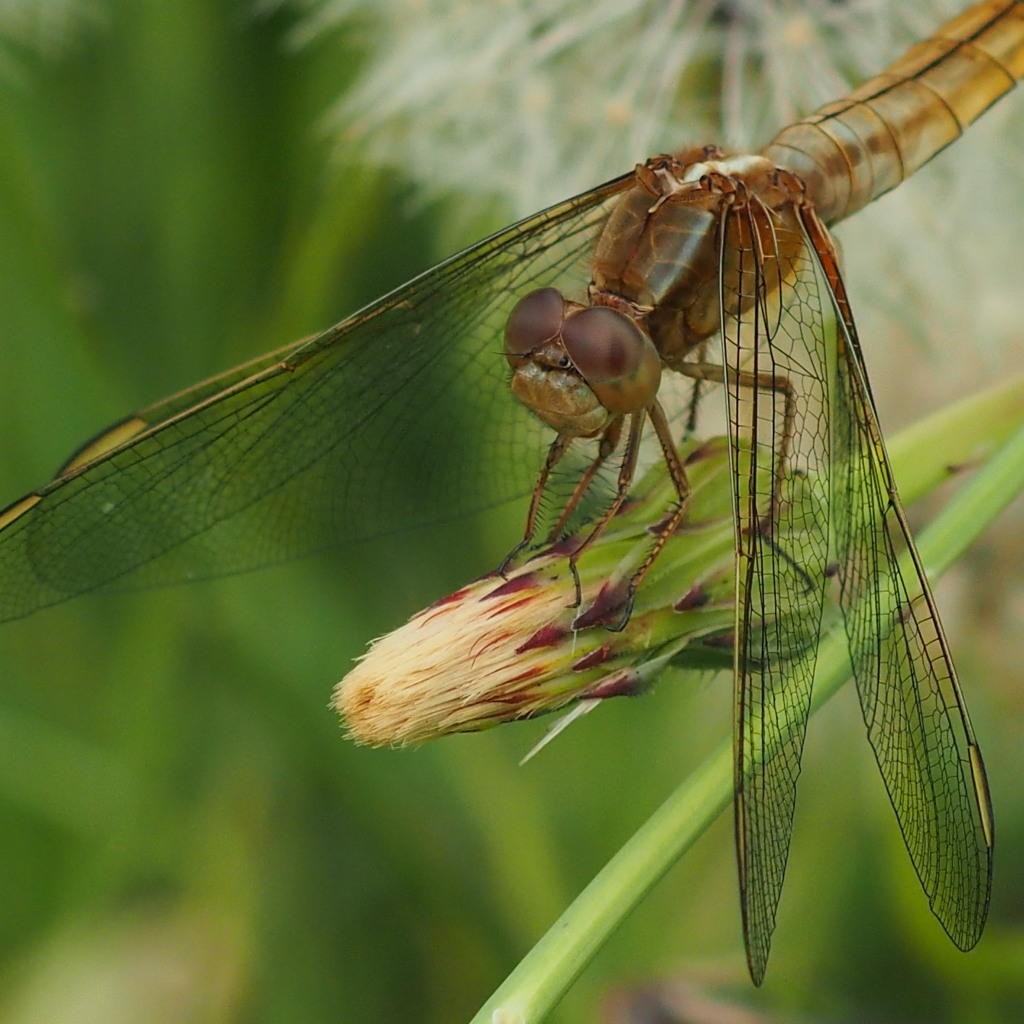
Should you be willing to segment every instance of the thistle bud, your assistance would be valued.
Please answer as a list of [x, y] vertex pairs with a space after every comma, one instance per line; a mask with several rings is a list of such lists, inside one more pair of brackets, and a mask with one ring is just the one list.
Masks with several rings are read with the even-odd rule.
[[719, 437], [703, 443], [686, 442], [681, 449], [692, 491], [684, 518], [636, 592], [630, 615], [620, 630], [600, 623], [614, 620], [629, 581], [643, 561], [675, 496], [665, 466], [660, 460], [637, 483], [625, 507], [578, 562], [580, 603], [567, 555], [586, 533], [564, 539], [503, 576], [494, 573], [475, 581], [420, 612], [399, 629], [377, 640], [335, 689], [332, 702], [356, 742], [374, 745], [414, 743], [455, 732], [471, 731], [556, 710], [573, 702], [643, 693], [666, 666], [731, 667], [730, 632], [733, 626], [733, 533], [727, 441]]

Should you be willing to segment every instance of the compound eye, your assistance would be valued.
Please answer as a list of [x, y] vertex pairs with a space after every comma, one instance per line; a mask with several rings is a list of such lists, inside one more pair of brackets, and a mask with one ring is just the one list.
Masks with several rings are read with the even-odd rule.
[[513, 309], [506, 322], [504, 347], [506, 356], [510, 359], [525, 357], [558, 335], [564, 319], [564, 304], [562, 295], [557, 289], [549, 287], [532, 292], [519, 301]]
[[637, 412], [651, 405], [656, 397], [660, 383], [661, 359], [651, 339], [631, 318], [607, 306], [594, 306], [569, 316], [562, 327], [562, 337], [567, 351], [575, 367], [606, 409], [616, 414]]

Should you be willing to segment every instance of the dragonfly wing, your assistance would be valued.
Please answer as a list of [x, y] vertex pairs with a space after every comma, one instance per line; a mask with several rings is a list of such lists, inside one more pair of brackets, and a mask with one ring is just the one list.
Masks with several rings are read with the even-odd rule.
[[74, 454], [51, 483], [0, 512], [0, 622], [103, 587], [140, 587], [236, 572], [298, 556], [332, 545], [346, 545], [442, 522], [530, 492], [551, 434], [510, 394], [502, 344], [505, 317], [521, 296], [533, 287], [554, 285], [583, 302], [593, 245], [614, 200], [633, 178], [628, 175], [511, 226], [439, 265], [335, 327], [183, 392], [117, 424]]
[[753, 204], [723, 218], [720, 288], [737, 536], [737, 583], [735, 659], [735, 826], [745, 944], [752, 979], [758, 984], [763, 978], [789, 851], [797, 783], [821, 624], [828, 544], [829, 446], [826, 351], [828, 297], [792, 213], [776, 217]]
[[841, 327], [835, 386], [835, 485], [833, 505], [837, 534], [841, 604], [859, 698], [873, 750], [913, 863], [933, 911], [957, 947], [969, 950], [979, 939], [988, 911], [994, 837], [990, 799], [981, 755], [920, 558], [917, 554], [889, 466], [849, 304], [829, 237], [812, 209], [803, 211], [804, 224], [829, 285]]

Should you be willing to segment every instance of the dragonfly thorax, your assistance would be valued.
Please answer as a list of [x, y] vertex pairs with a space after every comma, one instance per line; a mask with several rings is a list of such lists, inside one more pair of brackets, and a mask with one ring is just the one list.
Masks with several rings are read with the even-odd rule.
[[[736, 265], [737, 254], [749, 253], [755, 261], [778, 256], [779, 237], [773, 220], [786, 219], [794, 198], [791, 176], [780, 179], [778, 168], [764, 157], [755, 155], [726, 156], [713, 146], [673, 156], [657, 156], [636, 167], [634, 185], [625, 193], [604, 227], [594, 258], [591, 294], [617, 295], [623, 301], [649, 310], [643, 322], [664, 362], [677, 368], [689, 353], [719, 331], [723, 302], [729, 314], [741, 309], [751, 300], [745, 291], [744, 270]], [[769, 290], [777, 284], [764, 276]]]

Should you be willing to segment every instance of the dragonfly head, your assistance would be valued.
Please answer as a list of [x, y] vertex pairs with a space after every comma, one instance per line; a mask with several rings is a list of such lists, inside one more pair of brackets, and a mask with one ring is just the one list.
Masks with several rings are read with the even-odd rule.
[[513, 308], [505, 328], [505, 356], [513, 370], [512, 392], [542, 419], [561, 433], [584, 437], [595, 436], [614, 417], [638, 412], [653, 404], [660, 384], [661, 359], [652, 341], [635, 320], [624, 313], [605, 305], [586, 306], [568, 301], [554, 288], [542, 288], [527, 295]]

